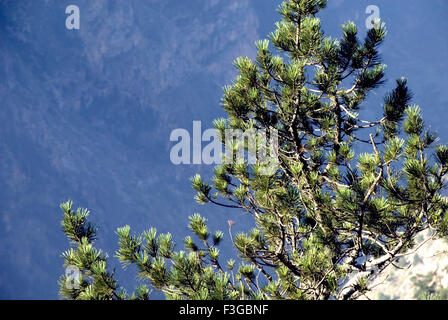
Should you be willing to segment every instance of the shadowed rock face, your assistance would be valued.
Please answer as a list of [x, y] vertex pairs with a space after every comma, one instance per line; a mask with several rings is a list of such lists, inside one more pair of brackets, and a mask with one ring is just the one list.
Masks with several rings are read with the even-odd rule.
[[209, 127], [212, 119], [220, 113], [219, 100], [222, 86], [233, 77], [232, 60], [239, 55], [253, 55], [253, 42], [258, 39], [258, 18], [250, 1], [77, 1], [81, 18], [80, 31], [65, 29], [65, 3], [57, 1], [0, 2], [0, 78], [1, 105], [0, 112], [0, 191], [1, 242], [0, 253], [0, 298], [57, 298], [57, 278], [63, 271], [59, 254], [69, 245], [60, 231], [60, 213], [57, 205], [68, 198], [74, 199], [76, 205], [89, 207], [93, 211], [92, 219], [101, 225], [99, 242], [111, 255], [116, 248], [115, 228], [126, 223], [139, 228], [153, 226], [184, 235], [187, 216], [197, 210], [188, 180], [200, 167], [175, 167], [169, 160], [169, 133], [179, 127], [191, 130], [192, 120], [203, 120]]
[[[236, 221], [235, 231], [248, 228], [250, 220], [239, 212], [196, 206], [188, 179], [198, 171], [206, 176], [212, 169], [208, 166], [173, 166], [169, 160], [169, 134], [175, 127], [191, 130], [192, 120], [203, 120], [203, 128], [211, 126], [211, 120], [223, 115], [219, 105], [222, 86], [230, 82], [235, 73], [230, 63], [239, 55], [254, 56], [253, 42], [266, 36], [279, 16], [273, 11], [280, 1], [256, 0], [228, 0], [150, 1], [86, 0], [68, 1], [48, 0], [24, 1], [0, 0], [0, 298], [57, 298], [57, 277], [64, 272], [59, 254], [69, 246], [60, 229], [61, 213], [57, 204], [70, 198], [78, 205], [91, 209], [93, 221], [100, 225], [98, 245], [113, 256], [117, 240], [113, 230], [127, 223], [138, 232], [153, 225], [162, 231], [171, 231], [180, 243], [186, 232], [187, 216], [197, 211], [209, 218], [211, 229], [226, 230], [228, 219]], [[446, 65], [440, 62], [446, 55], [448, 44], [440, 30], [446, 30], [448, 22], [441, 13], [448, 12], [445, 1], [437, 1], [429, 8], [419, 1], [378, 2], [390, 28], [389, 37], [383, 48], [385, 62], [391, 66], [388, 73], [390, 80], [406, 74], [416, 94], [415, 101], [422, 104], [427, 122], [442, 134], [444, 123], [442, 108], [446, 105], [446, 95], [442, 95], [447, 78]], [[339, 25], [349, 19], [354, 20], [364, 34], [365, 4], [352, 0], [331, 1], [322, 15], [325, 31], [332, 36], [340, 36]], [[81, 29], [69, 31], [65, 28], [65, 7], [70, 4], [78, 5], [81, 12]], [[123, 275], [118, 264], [111, 264], [116, 267], [121, 283], [132, 284], [133, 274]], [[372, 97], [373, 111], [381, 103], [381, 94]], [[224, 240], [224, 257], [234, 253]], [[417, 26], [423, 20], [428, 28], [422, 31]], [[444, 134], [441, 141], [448, 141], [448, 134]]]

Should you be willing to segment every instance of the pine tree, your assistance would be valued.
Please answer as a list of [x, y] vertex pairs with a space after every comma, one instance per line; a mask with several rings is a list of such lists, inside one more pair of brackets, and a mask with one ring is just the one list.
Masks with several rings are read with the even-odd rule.
[[[151, 288], [162, 291], [168, 299], [356, 299], [369, 290], [373, 279], [386, 268], [414, 249], [416, 234], [429, 228], [438, 236], [446, 236], [448, 232], [448, 202], [441, 194], [448, 169], [448, 147], [437, 143], [437, 135], [425, 128], [419, 107], [411, 104], [411, 93], [404, 78], [397, 80], [394, 88], [385, 96], [381, 119], [364, 120], [361, 110], [369, 93], [384, 83], [385, 67], [380, 61], [379, 48], [386, 35], [385, 25], [378, 20], [361, 41], [354, 23], [349, 21], [342, 26], [343, 35], [340, 40], [325, 37], [317, 13], [326, 6], [326, 0], [289, 0], [283, 2], [278, 10], [282, 18], [267, 40], [256, 42], [257, 55], [254, 61], [246, 57], [237, 59], [234, 64], [239, 73], [232, 85], [224, 88], [222, 104], [229, 118], [216, 120], [213, 124], [221, 134], [223, 144], [230, 143], [223, 138], [226, 130], [265, 130], [267, 134], [278, 133], [278, 168], [271, 175], [263, 174], [261, 163], [250, 164], [233, 159], [215, 167], [212, 182], [206, 183], [198, 174], [192, 179], [197, 201], [243, 210], [253, 217], [255, 227], [250, 231], [234, 235], [231, 240], [238, 252], [238, 260], [220, 261], [218, 245], [224, 237], [222, 231], [210, 232], [205, 219], [198, 214], [189, 217], [189, 226], [193, 234], [184, 239], [185, 250], [176, 251], [171, 234], [160, 234], [153, 228], [139, 235], [132, 234], [129, 225], [118, 229], [119, 248], [116, 255], [124, 266], [137, 265], [140, 277], [148, 282], [129, 295], [118, 286], [113, 274], [106, 268], [107, 256], [92, 246], [97, 230], [87, 222], [88, 210], [73, 210], [71, 201], [60, 206], [64, 210], [63, 229], [75, 246], [63, 254], [66, 266], [75, 266], [82, 272], [78, 287], [67, 286], [67, 276], [61, 277], [61, 296], [72, 299], [148, 299]], [[355, 155], [355, 149], [365, 151]]]

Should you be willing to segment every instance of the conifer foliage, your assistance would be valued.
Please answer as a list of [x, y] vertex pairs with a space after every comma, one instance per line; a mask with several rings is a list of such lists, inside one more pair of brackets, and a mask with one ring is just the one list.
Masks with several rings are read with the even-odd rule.
[[[66, 266], [76, 266], [82, 276], [77, 288], [69, 287], [66, 275], [60, 278], [61, 296], [71, 299], [148, 299], [151, 290], [161, 290], [168, 299], [356, 299], [368, 291], [374, 278], [386, 268], [415, 247], [416, 234], [430, 228], [438, 237], [448, 234], [448, 201], [441, 195], [448, 169], [448, 147], [437, 144], [437, 137], [425, 127], [419, 107], [411, 104], [411, 93], [404, 78], [397, 80], [390, 93], [385, 96], [380, 119], [365, 120], [360, 109], [373, 108], [366, 101], [368, 94], [383, 83], [385, 72], [378, 50], [386, 35], [385, 25], [379, 22], [361, 40], [355, 23], [349, 22], [342, 26], [343, 36], [339, 41], [325, 36], [316, 14], [327, 5], [325, 0], [289, 0], [283, 2], [278, 10], [282, 18], [267, 40], [256, 42], [257, 59], [239, 58], [234, 63], [239, 73], [232, 85], [224, 88], [222, 104], [229, 118], [216, 120], [214, 124], [223, 137], [225, 129], [264, 129], [269, 133], [275, 130], [279, 135], [278, 168], [272, 175], [261, 174], [260, 165], [232, 160], [216, 167], [212, 181], [205, 183], [198, 174], [192, 180], [198, 203], [224, 206], [232, 210], [244, 210], [253, 217], [255, 227], [247, 232], [236, 234], [230, 239], [239, 254], [236, 260], [220, 261], [219, 244], [225, 235], [220, 231], [210, 232], [206, 219], [198, 214], [190, 215], [189, 224], [192, 235], [184, 238], [184, 248], [177, 248], [170, 234], [160, 234], [153, 228], [139, 235], [133, 234], [128, 225], [117, 230], [119, 246], [116, 256], [126, 266], [135, 265], [144, 284], [132, 293], [127, 293], [118, 286], [113, 274], [107, 268], [107, 256], [93, 246], [97, 230], [87, 222], [88, 210], [73, 210], [71, 201], [60, 206], [64, 210], [63, 229], [75, 246], [63, 254]], [[356, 155], [355, 150], [365, 151]]]

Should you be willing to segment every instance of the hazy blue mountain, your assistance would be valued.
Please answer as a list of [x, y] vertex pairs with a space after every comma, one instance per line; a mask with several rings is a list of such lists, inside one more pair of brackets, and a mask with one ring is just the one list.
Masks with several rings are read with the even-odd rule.
[[[240, 212], [219, 209], [213, 206], [197, 206], [188, 178], [199, 172], [207, 177], [213, 168], [205, 165], [176, 166], [170, 163], [170, 132], [178, 127], [192, 131], [192, 120], [201, 120], [203, 129], [210, 128], [213, 119], [224, 115], [220, 107], [221, 90], [236, 74], [231, 64], [237, 56], [254, 56], [253, 43], [273, 30], [278, 14], [274, 11], [281, 0], [126, 0], [0, 0], [0, 299], [56, 299], [58, 290], [57, 279], [64, 271], [60, 254], [69, 245], [60, 228], [61, 212], [57, 205], [68, 199], [74, 200], [75, 205], [90, 208], [94, 222], [100, 225], [98, 246], [109, 252], [121, 283], [131, 289], [134, 283], [133, 276], [123, 273], [113, 257], [117, 240], [114, 233], [117, 227], [128, 224], [138, 232], [151, 226], [173, 233], [181, 246], [181, 239], [187, 232], [187, 216], [197, 211], [210, 219], [210, 228], [227, 231], [227, 219], [236, 221], [235, 232], [250, 226], [250, 219]], [[441, 136], [442, 141], [448, 142], [448, 136], [444, 124], [448, 120], [446, 86], [448, 82], [448, 39], [448, 2], [441, 0], [432, 0], [431, 5], [417, 0], [376, 1], [330, 0], [328, 7], [321, 15], [325, 32], [332, 36], [339, 36], [341, 23], [351, 19], [357, 23], [361, 34], [365, 33], [366, 7], [375, 3], [381, 10], [381, 17], [388, 24], [389, 35], [383, 47], [384, 62], [389, 65], [387, 89], [392, 87], [394, 78], [406, 76], [415, 94], [414, 102], [422, 106], [426, 120]], [[81, 13], [81, 30], [67, 30], [65, 8], [72, 4], [79, 6]], [[364, 110], [373, 116], [379, 113], [383, 89], [373, 95]], [[225, 240], [224, 245], [225, 257], [235, 253]]]

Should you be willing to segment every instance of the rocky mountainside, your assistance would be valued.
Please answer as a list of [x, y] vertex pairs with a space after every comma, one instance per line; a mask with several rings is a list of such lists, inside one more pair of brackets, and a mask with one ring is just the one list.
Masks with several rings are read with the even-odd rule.
[[373, 290], [366, 295], [363, 299], [378, 299], [382, 300], [397, 299], [403, 300], [426, 299], [439, 299], [444, 300], [448, 299], [448, 241], [444, 239], [430, 240], [430, 235], [426, 232], [421, 234], [418, 238], [418, 243], [415, 252], [411, 250], [410, 254], [400, 259], [399, 263], [395, 266], [390, 266], [385, 270], [384, 275], [375, 281]]
[[[194, 202], [189, 178], [198, 172], [206, 178], [212, 171], [212, 165], [176, 166], [170, 162], [170, 132], [182, 127], [191, 132], [192, 121], [201, 119], [204, 129], [211, 127], [213, 119], [223, 116], [220, 101], [223, 85], [230, 84], [235, 72], [231, 62], [238, 56], [255, 56], [254, 41], [265, 38], [280, 17], [274, 10], [282, 0], [191, 0], [187, 1], [135, 0], [80, 0], [72, 1], [42, 0], [26, 1], [0, 0], [0, 299], [56, 299], [58, 295], [57, 279], [64, 271], [60, 254], [69, 247], [60, 227], [61, 213], [58, 204], [69, 199], [77, 206], [88, 207], [92, 212], [92, 222], [100, 225], [97, 246], [110, 254], [111, 267], [116, 267], [118, 280], [129, 289], [134, 288], [134, 272], [124, 272], [113, 255], [117, 247], [116, 228], [128, 224], [138, 233], [154, 225], [161, 232], [172, 232], [179, 245], [187, 232], [188, 215], [198, 212], [209, 218], [209, 228], [225, 230], [229, 219], [236, 221], [235, 230], [247, 230], [252, 220], [240, 212], [214, 207], [201, 207]], [[445, 85], [448, 81], [448, 41], [442, 30], [448, 30], [448, 1], [433, 0], [430, 7], [420, 0], [378, 1], [382, 18], [388, 25], [388, 38], [382, 47], [384, 62], [389, 65], [387, 72], [388, 83], [369, 97], [369, 104], [362, 107], [367, 119], [376, 119], [376, 112], [381, 112], [382, 95], [391, 88], [395, 79], [406, 75], [414, 93], [413, 103], [420, 104], [427, 123], [440, 134], [441, 142], [448, 142]], [[348, 20], [354, 21], [364, 35], [367, 2], [356, 0], [331, 0], [321, 16], [324, 30], [328, 36], [341, 37], [340, 25]], [[69, 3], [80, 7], [81, 30], [66, 30], [66, 8]], [[230, 239], [223, 240], [222, 254], [235, 257]]]

